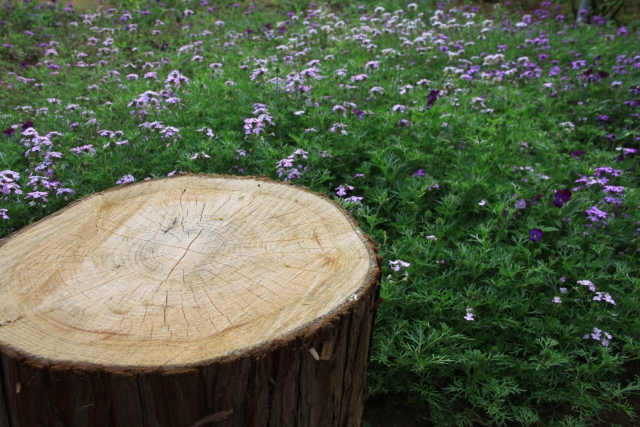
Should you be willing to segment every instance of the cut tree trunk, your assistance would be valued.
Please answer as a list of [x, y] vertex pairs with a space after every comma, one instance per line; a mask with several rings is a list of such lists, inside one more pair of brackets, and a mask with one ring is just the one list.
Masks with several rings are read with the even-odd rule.
[[186, 427], [207, 426], [360, 427], [374, 319], [379, 300], [380, 262], [375, 246], [341, 205], [306, 189], [261, 178], [245, 178], [205, 175], [186, 175], [131, 184], [88, 196], [0, 241], [0, 427]]

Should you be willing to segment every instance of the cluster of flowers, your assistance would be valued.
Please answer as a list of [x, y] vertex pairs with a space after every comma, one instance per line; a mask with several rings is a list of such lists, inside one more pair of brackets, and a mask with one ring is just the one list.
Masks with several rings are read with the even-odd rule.
[[392, 270], [398, 272], [402, 269], [404, 268], [408, 268], [411, 264], [402, 260], [398, 259], [399, 260], [389, 260], [388, 265]]
[[[106, 129], [105, 129], [98, 131], [99, 136], [108, 137], [112, 139], [117, 136], [119, 137], [123, 137], [124, 136], [124, 132], [119, 130], [114, 132]], [[114, 142], [116, 146], [120, 146], [129, 145], [129, 141], [127, 140], [122, 140]], [[106, 148], [110, 146], [111, 142], [107, 142], [102, 148]], [[83, 150], [81, 151], [85, 151], [87, 150]]]
[[[50, 192], [55, 191], [55, 196], [64, 196], [66, 201], [67, 196], [76, 194], [73, 189], [61, 186], [55, 175], [55, 167], [54, 160], [62, 158], [62, 154], [56, 151], [52, 151], [53, 143], [51, 139], [62, 134], [58, 132], [50, 132], [44, 136], [40, 135], [34, 127], [31, 121], [22, 126], [23, 130], [21, 141], [26, 148], [25, 156], [31, 158], [31, 168], [27, 170], [29, 174], [28, 180], [25, 186], [32, 188], [24, 196], [24, 200], [29, 200], [29, 204], [33, 206], [38, 202], [47, 203]], [[16, 198], [24, 193], [19, 181], [21, 176], [18, 172], [8, 170], [0, 171], [0, 180], [1, 192], [5, 201], [12, 195]], [[7, 209], [0, 209], [0, 218], [8, 221]]]
[[254, 109], [253, 114], [258, 117], [253, 118], [249, 118], [244, 120], [244, 125], [245, 135], [257, 135], [264, 131], [264, 128], [268, 125], [273, 125], [272, 117], [267, 109], [265, 104], [254, 103], [253, 107]]
[[[593, 293], [592, 301], [596, 301], [598, 302], [603, 301], [612, 305], [616, 305], [616, 303], [609, 293], [597, 291], [597, 289], [591, 280], [578, 280], [576, 283], [587, 288], [591, 292]], [[583, 339], [588, 339], [590, 338], [601, 342], [602, 346], [608, 347], [612, 338], [611, 334], [604, 332], [596, 327], [593, 328], [593, 333], [584, 335]], [[558, 295], [551, 301], [557, 304], [561, 304], [562, 300]], [[561, 287], [560, 290], [561, 294], [566, 294], [570, 291], [565, 287]], [[564, 283], [566, 279], [563, 276], [560, 280]]]
[[583, 339], [587, 340], [591, 338], [592, 339], [601, 342], [601, 345], [605, 347], [609, 347], [612, 336], [610, 333], [603, 331], [595, 326], [592, 333], [584, 335]]
[[146, 122], [139, 125], [139, 127], [150, 129], [153, 131], [160, 130], [159, 134], [160, 134], [163, 139], [171, 140], [174, 141], [178, 138], [183, 138], [179, 133], [180, 129], [170, 126], [164, 126], [160, 121], [155, 121], [153, 122]]
[[276, 171], [279, 177], [284, 177], [283, 182], [289, 182], [295, 179], [300, 179], [309, 168], [301, 163], [304, 160], [308, 159], [308, 152], [298, 148], [289, 156], [276, 162]]
[[[337, 196], [343, 197], [347, 195], [347, 191], [353, 191], [355, 187], [345, 184], [335, 188]], [[357, 205], [361, 205], [363, 198], [358, 196], [353, 195], [342, 199], [344, 203], [351, 203]]]

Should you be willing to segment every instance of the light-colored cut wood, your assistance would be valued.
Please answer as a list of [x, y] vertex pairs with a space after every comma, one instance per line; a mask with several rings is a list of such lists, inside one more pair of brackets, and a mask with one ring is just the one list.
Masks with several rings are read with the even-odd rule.
[[207, 175], [187, 175], [130, 184], [86, 197], [0, 242], [0, 427], [192, 427], [209, 424], [221, 427], [360, 427], [375, 313], [379, 299], [381, 258], [377, 256], [375, 246], [341, 205], [309, 190], [263, 178], [243, 178]]
[[374, 262], [362, 236], [340, 209], [319, 196], [287, 185], [251, 179], [231, 179], [195, 175], [145, 182], [94, 195], [10, 237], [0, 249], [0, 320], [13, 320], [9, 327], [0, 327], [0, 342], [17, 350], [51, 360], [109, 365], [142, 366], [184, 365], [211, 359], [277, 339], [329, 314], [361, 292]]

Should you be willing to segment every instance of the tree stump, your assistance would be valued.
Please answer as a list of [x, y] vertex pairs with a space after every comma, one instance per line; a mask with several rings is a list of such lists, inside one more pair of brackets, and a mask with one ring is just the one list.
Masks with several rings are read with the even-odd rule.
[[183, 175], [172, 178], [140, 182], [93, 194], [15, 233], [0, 243], [0, 426], [15, 427], [195, 427], [199, 426], [232, 427], [263, 426], [360, 427], [374, 318], [379, 296], [380, 261], [373, 243], [339, 204], [309, 190], [263, 178], [243, 178], [208, 175]]

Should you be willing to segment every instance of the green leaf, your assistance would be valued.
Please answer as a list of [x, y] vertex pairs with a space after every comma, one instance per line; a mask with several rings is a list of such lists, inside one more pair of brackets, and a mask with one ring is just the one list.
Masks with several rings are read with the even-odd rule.
[[574, 214], [581, 209], [582, 206], [585, 200], [583, 199], [574, 199], [566, 204], [563, 209], [563, 214], [566, 216], [570, 216]]
[[555, 227], [541, 227], [541, 230], [544, 232], [550, 232], [559, 231], [559, 229]]

